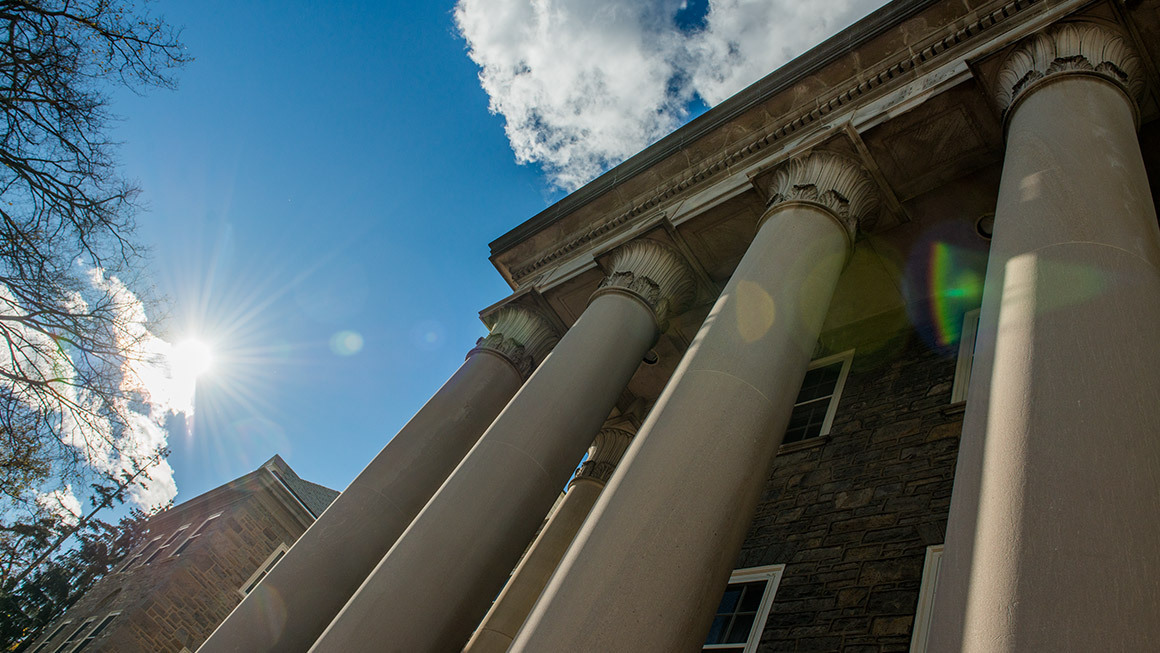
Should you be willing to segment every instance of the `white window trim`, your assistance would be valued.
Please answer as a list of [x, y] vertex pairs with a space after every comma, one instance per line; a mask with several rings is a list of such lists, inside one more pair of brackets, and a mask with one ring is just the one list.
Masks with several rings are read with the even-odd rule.
[[956, 368], [950, 402], [958, 403], [966, 400], [971, 374], [979, 320], [980, 309], [976, 308], [964, 314], [959, 345]]
[[[801, 443], [811, 442], [829, 435], [849, 372], [856, 349], [850, 349], [843, 352], [811, 361], [806, 371], [834, 364], [840, 360], [843, 364], [835, 384], [820, 431], [817, 435], [784, 445], [792, 448]], [[798, 405], [795, 401], [794, 408]]]
[[145, 555], [153, 545], [164, 538], [163, 534], [153, 538], [139, 547], [136, 552], [132, 555], [120, 570], [120, 572], [125, 572]]
[[70, 634], [52, 653], [62, 653], [70, 645], [74, 646], [83, 639], [83, 631], [98, 618], [94, 616], [84, 620], [79, 627]]
[[162, 555], [165, 550], [173, 545], [184, 532], [189, 529], [192, 523], [186, 523], [180, 527], [168, 538], [151, 554], [143, 561], [142, 566], [151, 564], [155, 561], [167, 556]]
[[911, 653], [925, 653], [927, 649], [931, 618], [944, 549], [944, 545], [940, 544], [927, 547], [910, 649]]
[[279, 544], [276, 548], [251, 575], [236, 591], [243, 598], [249, 595], [245, 588], [249, 588], [254, 581], [268, 571], [275, 560], [282, 554], [287, 553], [290, 547], [284, 542]]
[[[72, 650], [75, 651], [80, 649], [101, 636], [104, 630], [116, 617], [121, 615], [123, 611], [114, 611], [106, 616], [91, 629], [89, 633], [78, 641]], [[97, 630], [98, 628], [103, 628], [99, 633]]]
[[[764, 593], [744, 648], [744, 653], [755, 653], [757, 649], [783, 573], [785, 568], [785, 564], [777, 564], [758, 567], [747, 568], [734, 570], [728, 582], [730, 584], [766, 580], [767, 582]], [[725, 644], [704, 645], [701, 650], [708, 651], [723, 649], [736, 648], [738, 644]]]
[[51, 632], [51, 634], [40, 644], [34, 649], [33, 649], [31, 653], [38, 653], [47, 647], [55, 637], [61, 634], [69, 625], [73, 623], [73, 620], [69, 620], [64, 622]]
[[203, 535], [206, 528], [212, 521], [220, 517], [224, 513], [218, 512], [211, 515], [178, 546], [174, 547], [173, 551], [169, 557], [176, 557], [195, 539]]

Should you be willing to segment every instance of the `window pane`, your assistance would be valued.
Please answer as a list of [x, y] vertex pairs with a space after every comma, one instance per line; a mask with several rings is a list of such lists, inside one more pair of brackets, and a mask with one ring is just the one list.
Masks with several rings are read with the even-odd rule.
[[729, 615], [724, 616], [717, 616], [714, 620], [706, 641], [706, 645], [722, 643], [724, 638], [725, 630], [731, 618]]
[[799, 394], [795, 403], [799, 403], [832, 395], [836, 386], [844, 362], [840, 361], [832, 364], [810, 370], [805, 375]]
[[738, 614], [735, 619], [732, 625], [724, 643], [746, 643], [755, 618], [755, 614]]
[[719, 614], [730, 614], [735, 610], [743, 589], [737, 585], [729, 585], [723, 596], [717, 612]]
[[820, 400], [795, 406], [790, 418], [789, 425], [782, 442], [786, 444], [802, 440], [820, 435], [829, 406], [829, 400]]
[[760, 605], [766, 584], [766, 581], [749, 582], [744, 585], [745, 591], [740, 605], [739, 612], [751, 612], [756, 613]]

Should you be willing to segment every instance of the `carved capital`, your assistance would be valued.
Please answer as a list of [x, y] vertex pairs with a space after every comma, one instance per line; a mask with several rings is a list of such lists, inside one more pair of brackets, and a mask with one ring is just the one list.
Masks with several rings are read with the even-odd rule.
[[534, 309], [522, 306], [503, 307], [495, 312], [490, 328], [490, 333], [477, 341], [476, 346], [467, 356], [485, 349], [500, 355], [509, 361], [525, 379], [547, 355], [559, 339], [559, 334], [550, 321]]
[[878, 204], [877, 190], [873, 181], [863, 167], [855, 161], [834, 153], [819, 151], [791, 159], [782, 164], [771, 177], [767, 189], [767, 216], [780, 205], [792, 202], [805, 202], [825, 207], [846, 229], [852, 243], [856, 234], [859, 221], [873, 210]]
[[634, 434], [625, 430], [614, 428], [605, 428], [599, 432], [589, 450], [587, 459], [582, 463], [576, 473], [576, 477], [590, 478], [603, 483], [608, 482], [632, 440]]
[[999, 70], [996, 97], [1005, 114], [1009, 115], [1012, 107], [1040, 80], [1058, 75], [1078, 73], [1102, 77], [1119, 86], [1137, 103], [1143, 95], [1144, 79], [1141, 59], [1125, 36], [1105, 26], [1081, 22], [1056, 24], [1025, 39], [1009, 54]]
[[680, 253], [665, 244], [649, 239], [638, 239], [624, 244], [612, 252], [610, 260], [611, 272], [602, 282], [593, 297], [605, 292], [626, 292], [638, 298], [651, 308], [662, 331], [668, 318], [685, 310], [693, 298], [695, 286], [693, 271]]

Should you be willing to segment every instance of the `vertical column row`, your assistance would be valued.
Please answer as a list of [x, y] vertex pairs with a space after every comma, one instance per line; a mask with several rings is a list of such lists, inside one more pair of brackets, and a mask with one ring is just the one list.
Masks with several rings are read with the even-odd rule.
[[819, 152], [786, 163], [774, 175], [768, 194], [771, 201], [756, 236], [569, 551], [513, 643], [512, 651], [566, 651], [581, 650], [663, 652], [696, 650], [704, 640], [777, 451], [839, 275], [849, 255], [857, 221], [876, 205], [875, 188], [863, 169], [841, 156]]
[[1151, 650], [1160, 639], [1160, 532], [1156, 517], [1160, 504], [1160, 337], [1160, 232], [1136, 131], [1137, 101], [1142, 89], [1142, 63], [1125, 37], [1108, 28], [1088, 23], [1059, 24], [1026, 40], [1009, 55], [1000, 72], [999, 101], [1006, 109], [1007, 142], [973, 368], [931, 633], [931, 650], [985, 652], [1069, 650]]
[[679, 253], [655, 241], [636, 240], [618, 249], [611, 258], [613, 270], [581, 316], [455, 470], [316, 643], [312, 651], [356, 651], [371, 641], [391, 651], [449, 651], [462, 647], [485, 613], [570, 475], [659, 333], [668, 315], [680, 311], [692, 296], [693, 275]]
[[546, 318], [530, 308], [515, 307], [500, 309], [488, 336], [480, 340], [459, 369], [411, 419], [306, 532], [254, 590], [235, 609], [200, 648], [202, 652], [306, 651], [314, 642], [516, 392], [529, 373], [545, 358], [559, 335]]
[[617, 428], [605, 428], [598, 433], [586, 459], [569, 484], [566, 495], [525, 555], [466, 647], [463, 653], [504, 653], [507, 649], [578, 532], [631, 441], [633, 433]]

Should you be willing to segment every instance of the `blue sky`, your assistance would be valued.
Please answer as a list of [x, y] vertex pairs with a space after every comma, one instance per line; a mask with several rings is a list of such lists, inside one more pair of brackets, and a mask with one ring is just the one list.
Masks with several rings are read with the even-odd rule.
[[[569, 111], [552, 112], [552, 102], [573, 106], [552, 80], [568, 79], [566, 59], [530, 65], [519, 54], [536, 48], [518, 17], [511, 30], [469, 1], [463, 4], [471, 44], [458, 31], [452, 3], [383, 3], [160, 1], [152, 9], [179, 27], [193, 61], [179, 73], [179, 90], [113, 97], [123, 172], [142, 186], [148, 210], [139, 217], [139, 237], [153, 249], [147, 277], [169, 303], [164, 338], [173, 341], [194, 333], [215, 343], [221, 361], [199, 384], [192, 430], [171, 421], [171, 457], [181, 502], [251, 470], [277, 452], [304, 478], [341, 490], [453, 371], [484, 331], [476, 313], [511, 292], [488, 260], [487, 243], [538, 212], [593, 172], [568, 168], [559, 149], [520, 149], [528, 134], [489, 110], [489, 104], [511, 117], [532, 107], [548, 138], [581, 128], [600, 163], [618, 160], [738, 89], [881, 3], [867, 0], [835, 1], [810, 30], [785, 26], [797, 40], [773, 43], [765, 54], [740, 49], [744, 60], [641, 68], [640, 88], [660, 88], [652, 101], [644, 91], [623, 100], [614, 91], [587, 115], [613, 116], [602, 123], [552, 123]], [[642, 63], [655, 56], [680, 60], [688, 51], [680, 34], [754, 22], [743, 13], [770, 9], [730, 0], [714, 16], [700, 3], [657, 2], [673, 29], [642, 19], [605, 43], [611, 63], [636, 50]], [[523, 96], [481, 87], [479, 61], [490, 66], [491, 79], [530, 81]], [[649, 131], [641, 131], [627, 107], [651, 100], [663, 115]], [[601, 25], [572, 26], [562, 11], [561, 33], [609, 34]], [[536, 31], [546, 43], [567, 47], [547, 28]], [[532, 76], [508, 75], [517, 64]]]

